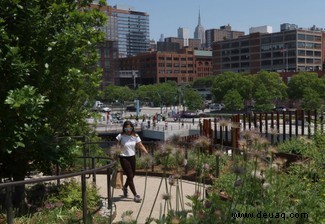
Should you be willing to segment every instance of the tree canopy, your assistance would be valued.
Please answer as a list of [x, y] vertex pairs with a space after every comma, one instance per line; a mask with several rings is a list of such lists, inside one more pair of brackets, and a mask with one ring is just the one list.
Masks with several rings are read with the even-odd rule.
[[321, 109], [325, 99], [325, 77], [319, 78], [316, 73], [311, 73], [301, 72], [291, 78], [288, 84], [288, 94], [290, 98], [297, 101], [300, 100], [302, 103], [302, 108], [306, 110], [317, 110]]
[[98, 58], [98, 47], [103, 39], [103, 34], [97, 27], [104, 25], [105, 16], [96, 9], [92, 10], [87, 6], [93, 1], [51, 0], [38, 0], [22, 1], [2, 0], [0, 4], [0, 85], [0, 162], [1, 166], [0, 178], [23, 179], [28, 170], [48, 171], [53, 163], [64, 165], [75, 151], [74, 142], [65, 137], [65, 144], [57, 144], [56, 137], [83, 135], [88, 133], [86, 118], [88, 112], [84, 106], [85, 102], [92, 99], [96, 95], [100, 83], [101, 71], [97, 66]]
[[213, 95], [216, 102], [221, 102], [224, 98], [228, 91], [234, 90], [238, 91], [238, 92], [243, 99], [250, 99], [251, 97], [252, 82], [247, 78], [247, 76], [242, 74], [230, 72], [224, 72], [226, 73], [216, 76], [214, 80], [211, 91]]

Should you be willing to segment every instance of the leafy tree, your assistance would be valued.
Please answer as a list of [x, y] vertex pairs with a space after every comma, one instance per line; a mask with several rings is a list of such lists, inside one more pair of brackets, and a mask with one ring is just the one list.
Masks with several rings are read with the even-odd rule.
[[268, 90], [264, 84], [262, 84], [258, 86], [255, 93], [255, 107], [257, 111], [262, 112], [266, 112], [271, 111], [274, 107], [273, 102], [272, 104], [273, 97], [270, 95]]
[[220, 102], [224, 100], [224, 96], [226, 95], [228, 91], [233, 90], [237, 90], [241, 97], [246, 100], [251, 99], [252, 93], [251, 95], [252, 89], [252, 83], [250, 79], [246, 75], [237, 73], [230, 72], [226, 72], [223, 74], [219, 75], [214, 79], [211, 91], [216, 102]]
[[201, 77], [197, 79], [192, 83], [192, 87], [195, 88], [210, 88], [212, 85], [215, 78], [215, 76], [209, 76], [205, 77]]
[[[253, 88], [253, 89], [257, 89], [260, 85], [264, 85], [264, 86], [268, 92], [270, 98], [274, 100], [286, 99], [287, 97], [286, 91], [287, 87], [285, 83], [283, 81], [279, 74], [274, 72], [260, 71], [259, 73], [253, 76], [252, 77], [252, 82], [254, 83]], [[253, 94], [253, 99], [255, 96], [253, 92]]]
[[300, 72], [300, 73], [292, 77], [289, 83], [288, 84], [288, 90], [287, 90], [289, 98], [293, 100], [301, 100], [303, 97], [305, 93], [304, 91], [309, 89], [308, 88], [312, 89], [318, 93], [320, 97], [320, 98], [324, 99], [325, 97], [325, 78], [319, 78], [317, 74], [316, 73]]
[[137, 98], [135, 95], [135, 91], [126, 86], [120, 86], [110, 85], [106, 87], [104, 91], [103, 101], [112, 102], [116, 102], [116, 100], [120, 102], [130, 101], [135, 99]]
[[224, 101], [225, 107], [227, 110], [240, 110], [244, 108], [243, 100], [241, 96], [237, 90], [229, 90], [224, 97]]
[[[84, 102], [90, 100], [95, 96], [100, 83], [101, 71], [97, 69], [98, 53], [97, 49], [98, 45], [103, 39], [103, 33], [95, 27], [102, 26], [106, 17], [97, 10], [91, 10], [87, 7], [91, 1], [51, 0], [44, 1], [40, 0], [20, 1], [2, 0], [0, 4], [0, 85], [0, 178], [9, 178], [15, 180], [22, 180], [29, 170], [37, 170], [47, 172], [51, 169], [51, 164], [58, 164], [62, 166], [68, 163], [77, 149], [76, 142], [68, 138], [61, 139], [59, 144], [55, 142], [57, 136], [67, 136], [84, 135], [88, 133], [86, 118], [88, 112], [84, 107]], [[17, 200], [16, 206], [20, 206], [23, 199], [23, 188], [16, 188]]]
[[137, 94], [140, 100], [145, 101], [154, 102], [152, 103], [156, 106], [161, 105], [159, 106], [166, 105], [174, 105], [177, 101], [177, 86], [175, 82], [165, 82], [167, 83], [162, 83], [150, 85], [145, 85], [141, 86], [136, 90], [136, 94]]
[[311, 110], [309, 111], [319, 110], [321, 107], [322, 109], [322, 100], [319, 95], [315, 90], [308, 87], [305, 90], [304, 88], [304, 92], [302, 100], [302, 108], [305, 110]]
[[192, 111], [196, 111], [196, 110], [204, 108], [203, 98], [201, 97], [197, 91], [191, 88], [187, 88], [183, 90], [184, 94], [184, 100], [185, 104], [191, 112]]

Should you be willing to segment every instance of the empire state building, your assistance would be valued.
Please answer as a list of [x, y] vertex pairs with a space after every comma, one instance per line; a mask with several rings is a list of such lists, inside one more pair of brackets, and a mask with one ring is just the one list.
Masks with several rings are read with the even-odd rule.
[[202, 46], [205, 42], [205, 31], [204, 27], [201, 25], [201, 21], [200, 12], [199, 10], [198, 24], [195, 29], [194, 36], [195, 39], [200, 39], [201, 43]]

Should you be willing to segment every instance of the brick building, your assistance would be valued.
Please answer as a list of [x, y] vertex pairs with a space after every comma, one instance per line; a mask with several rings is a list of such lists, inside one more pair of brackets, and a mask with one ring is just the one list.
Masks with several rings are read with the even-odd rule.
[[214, 74], [219, 74], [227, 71], [240, 72], [255, 73], [261, 70], [281, 72], [318, 71], [322, 71], [324, 67], [324, 32], [322, 31], [306, 29], [291, 29], [273, 33], [253, 33], [234, 39], [220, 41], [213, 43], [213, 70]]
[[136, 56], [119, 59], [119, 73], [118, 77], [120, 77], [119, 82], [120, 85], [128, 85], [133, 86], [134, 82], [134, 75], [127, 78], [123, 77], [127, 70], [131, 74], [137, 74], [136, 81], [137, 84], [147, 84], [162, 83], [168, 81], [174, 81], [180, 84], [188, 83], [193, 81], [200, 77], [212, 75], [212, 51], [198, 51], [191, 48], [184, 48], [176, 52], [161, 52], [157, 51], [142, 53]]
[[209, 29], [205, 31], [206, 44], [206, 48], [211, 50], [213, 42], [221, 41], [226, 40], [232, 39], [236, 39], [240, 37], [245, 35], [246, 34], [242, 31], [234, 31], [232, 30], [230, 25], [223, 25], [225, 26], [220, 26], [220, 29]]

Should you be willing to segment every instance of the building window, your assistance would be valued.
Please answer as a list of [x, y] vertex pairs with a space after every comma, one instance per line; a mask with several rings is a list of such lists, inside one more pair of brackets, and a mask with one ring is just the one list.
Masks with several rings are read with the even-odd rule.
[[274, 43], [279, 42], [283, 42], [283, 36], [282, 35], [280, 36], [273, 36], [272, 39], [273, 44]]
[[241, 67], [249, 67], [250, 65], [250, 63], [248, 62], [242, 62], [241, 65]]
[[314, 40], [318, 42], [322, 41], [321, 40], [321, 36], [314, 36]]
[[249, 48], [243, 48], [239, 51], [242, 53], [249, 53]]
[[263, 60], [265, 61], [261, 61], [261, 65], [264, 66], [270, 66], [271, 64], [271, 60]]
[[305, 42], [298, 42], [298, 48], [305, 48]]
[[271, 43], [271, 37], [264, 37], [263, 39], [262, 37], [261, 43], [264, 44]]
[[321, 51], [316, 51], [314, 52], [315, 56], [316, 57], [321, 57]]
[[270, 51], [272, 49], [272, 45], [265, 45], [261, 46], [261, 51]]
[[261, 56], [262, 60], [264, 58], [271, 58], [271, 52], [266, 52], [268, 53], [262, 53]]
[[247, 39], [246, 41], [242, 41], [240, 42], [241, 46], [249, 46], [249, 41]]
[[305, 56], [306, 53], [305, 50], [298, 50], [298, 55], [301, 56]]
[[298, 63], [302, 64], [303, 63], [304, 65], [305, 61], [305, 58], [298, 58]]
[[296, 39], [296, 35], [294, 34], [287, 34], [289, 35], [285, 35], [285, 41], [289, 41], [294, 40]]
[[305, 40], [305, 34], [298, 34], [298, 40]]
[[248, 55], [242, 55], [241, 58], [241, 60], [249, 60], [250, 56]]
[[231, 52], [231, 54], [239, 54], [239, 49], [232, 49]]
[[321, 44], [314, 43], [314, 49], [321, 49]]
[[313, 41], [314, 40], [314, 36], [312, 35], [306, 35], [306, 40], [311, 41]]

